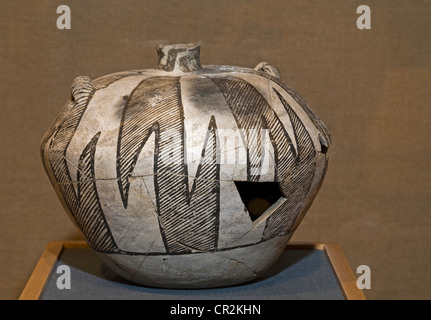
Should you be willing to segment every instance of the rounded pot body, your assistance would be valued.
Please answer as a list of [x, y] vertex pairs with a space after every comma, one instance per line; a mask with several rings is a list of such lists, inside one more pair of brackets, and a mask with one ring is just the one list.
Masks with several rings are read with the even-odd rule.
[[160, 64], [158, 69], [120, 72], [92, 80], [85, 76], [77, 77], [72, 84], [71, 97], [43, 139], [41, 149], [43, 164], [65, 209], [92, 248], [97, 251], [109, 267], [128, 280], [148, 286], [177, 288], [198, 288], [234, 285], [255, 279], [277, 260], [317, 194], [325, 174], [330, 136], [328, 130], [299, 95], [281, 81], [277, 68], [263, 62], [253, 69], [228, 66], [200, 66], [199, 46], [187, 45], [158, 46]]

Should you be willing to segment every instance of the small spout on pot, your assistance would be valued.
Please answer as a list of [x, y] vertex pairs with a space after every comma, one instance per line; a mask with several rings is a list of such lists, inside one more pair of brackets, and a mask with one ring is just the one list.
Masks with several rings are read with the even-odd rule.
[[200, 44], [187, 43], [189, 44], [169, 44], [167, 45], [161, 44], [157, 46], [157, 51], [159, 58], [159, 62], [158, 69], [170, 72], [173, 71], [192, 72], [198, 70], [202, 68], [200, 62]]

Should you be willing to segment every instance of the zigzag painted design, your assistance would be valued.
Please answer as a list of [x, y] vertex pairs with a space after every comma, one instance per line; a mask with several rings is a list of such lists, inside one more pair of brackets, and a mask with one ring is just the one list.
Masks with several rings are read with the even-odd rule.
[[[66, 157], [66, 150], [95, 92], [127, 77], [143, 74], [138, 71], [130, 71], [101, 78], [92, 82], [86, 77], [77, 79], [72, 87], [72, 101], [68, 103], [44, 139], [41, 153], [47, 164], [46, 169], [53, 177], [67, 207], [91, 246], [98, 251], [111, 253], [156, 255], [161, 254], [182, 254], [230, 249], [218, 247], [220, 216], [220, 165], [217, 160], [220, 152], [217, 131], [217, 114], [208, 115], [208, 122], [202, 124], [208, 128], [201, 152], [201, 158], [194, 177], [190, 177], [185, 159], [185, 113], [182, 98], [181, 76], [162, 76], [136, 79], [131, 93], [124, 96], [125, 101], [122, 108], [116, 144], [116, 181], [123, 207], [128, 210], [131, 179], [140, 155], [150, 136], [154, 135], [154, 174], [153, 178], [156, 210], [160, 233], [166, 252], [127, 252], [119, 249], [111, 232], [100, 202], [95, 176], [97, 165], [95, 157], [97, 144], [104, 132], [99, 132], [93, 136], [82, 151], [77, 168], [77, 189], [73, 187]], [[274, 154], [274, 181], [278, 183], [284, 199], [274, 212], [266, 218], [260, 242], [293, 233], [292, 227], [300, 214], [313, 180], [316, 161], [316, 147], [304, 123], [280, 92], [273, 88], [273, 92], [281, 104], [279, 108], [285, 112], [290, 120], [289, 124], [283, 123], [268, 101], [256, 87], [244, 79], [228, 73], [205, 75], [207, 79], [227, 105], [226, 109], [231, 115], [233, 124], [245, 132], [244, 141], [247, 157], [247, 181], [259, 182], [261, 177], [263, 137], [261, 131], [267, 129]], [[292, 126], [292, 137], [288, 132], [286, 125]], [[324, 139], [330, 138], [324, 131]], [[305, 109], [307, 116], [312, 110]]]
[[67, 148], [88, 105], [96, 89], [91, 81], [88, 77], [79, 77], [74, 82], [72, 86], [72, 100], [68, 103], [55, 124], [48, 132], [42, 144], [42, 157], [47, 159], [45, 166], [45, 170], [52, 173], [55, 177], [56, 185], [62, 195], [65, 204], [91, 247], [98, 251], [107, 252], [119, 252], [107, 223], [99, 202], [94, 175], [94, 154], [96, 146], [100, 133], [97, 134], [88, 144], [81, 155], [78, 167], [78, 194], [75, 192], [68, 168], [66, 153]]

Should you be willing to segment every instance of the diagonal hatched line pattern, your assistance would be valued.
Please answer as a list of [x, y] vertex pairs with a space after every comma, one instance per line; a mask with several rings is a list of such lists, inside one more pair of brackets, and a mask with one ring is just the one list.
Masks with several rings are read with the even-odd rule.
[[263, 240], [270, 239], [278, 235], [284, 235], [293, 230], [290, 230], [300, 213], [304, 202], [307, 197], [313, 179], [314, 173], [316, 152], [311, 138], [306, 128], [293, 110], [277, 90], [273, 89], [282, 103], [291, 120], [297, 143], [297, 147], [298, 153], [296, 161], [292, 167], [284, 168], [284, 172], [280, 173], [280, 186], [286, 199], [278, 211], [271, 215], [266, 224], [263, 235]]
[[[77, 172], [78, 182], [78, 192], [77, 194], [72, 184], [66, 156], [66, 151], [84, 113], [96, 89], [89, 78], [82, 77], [77, 79], [72, 87], [72, 94], [76, 98], [68, 103], [53, 126], [48, 132], [42, 144], [42, 156], [45, 157], [45, 150], [47, 156], [49, 167], [54, 176], [65, 203], [77, 224], [87, 240], [90, 246], [99, 251], [106, 252], [118, 252], [118, 248], [113, 238], [109, 227], [106, 221], [99, 202], [95, 180], [94, 163], [94, 157], [95, 149], [100, 133], [93, 137], [82, 153]], [[89, 180], [93, 182], [84, 182]]]
[[[141, 151], [151, 134], [155, 133], [154, 166], [154, 183], [160, 230], [167, 253], [185, 253], [217, 250], [220, 203], [220, 166], [217, 162], [217, 127], [214, 115], [210, 118], [207, 135], [201, 154], [201, 159], [190, 191], [187, 166], [184, 162], [184, 112], [181, 97], [180, 77], [162, 77], [146, 78], [139, 83], [128, 97], [122, 114], [117, 147], [117, 181], [123, 205], [127, 209], [130, 185], [129, 178], [132, 174]], [[299, 117], [278, 91], [273, 88], [290, 119], [297, 145], [296, 151], [282, 122], [266, 100], [254, 86], [243, 79], [230, 75], [207, 75], [219, 88], [231, 110], [239, 129], [245, 129], [247, 145], [247, 181], [259, 181], [262, 162], [262, 130], [267, 128], [274, 151], [275, 169], [274, 180], [278, 181], [285, 201], [267, 220], [261, 241], [265, 241], [288, 233], [299, 215], [310, 188], [314, 173], [316, 151], [309, 133]], [[99, 251], [122, 253], [116, 245], [100, 205], [95, 178], [94, 159], [97, 143], [101, 133], [97, 133], [87, 145], [81, 155], [77, 172], [78, 187], [76, 191], [71, 182], [66, 156], [66, 150], [95, 91], [105, 87], [124, 77], [139, 74], [135, 71], [100, 80], [96, 85], [90, 82], [79, 86], [76, 100], [68, 103], [45, 138], [41, 152], [44, 158], [47, 150], [50, 169], [53, 173], [67, 206], [92, 247]]]
[[85, 148], [80, 157], [77, 176], [78, 184], [78, 206], [75, 212], [75, 218], [81, 230], [86, 236], [87, 241], [95, 247], [98, 251], [107, 252], [118, 251], [107, 224], [100, 202], [97, 191], [96, 183], [94, 179], [89, 181], [84, 177], [95, 177], [94, 166], [94, 158], [97, 144], [101, 131], [92, 138]]
[[[315, 156], [314, 147], [310, 135], [296, 114], [278, 92], [274, 89], [282, 103], [292, 122], [298, 148], [298, 155], [292, 145], [292, 141], [282, 123], [263, 96], [247, 81], [231, 75], [212, 76], [213, 82], [218, 85], [232, 111], [239, 128], [245, 129], [247, 133], [267, 128], [274, 148], [276, 167], [276, 181], [279, 181], [282, 194], [287, 200], [267, 219], [262, 240], [268, 240], [275, 237], [287, 234], [290, 228], [298, 215], [312, 181]], [[259, 143], [255, 143], [255, 147], [247, 145], [249, 172], [248, 181], [258, 181], [259, 175], [254, 175], [253, 166], [261, 156], [257, 151]], [[262, 137], [257, 136], [258, 140]]]
[[[156, 77], [143, 80], [134, 90], [127, 101], [123, 112], [119, 134], [117, 153], [117, 171], [118, 183], [124, 206], [127, 209], [128, 195], [130, 184], [128, 179], [132, 173], [142, 149], [152, 132], [155, 132], [154, 169], [154, 182], [159, 224], [166, 251], [170, 253], [190, 252], [195, 248], [202, 250], [210, 250], [216, 248], [219, 208], [218, 176], [220, 171], [214, 155], [203, 152], [201, 156], [214, 157], [211, 161], [204, 160], [199, 173], [195, 178], [194, 186], [190, 192], [188, 185], [188, 173], [187, 166], [184, 162], [184, 113], [181, 98], [180, 77]], [[210, 143], [214, 144], [215, 130], [215, 120], [210, 123], [210, 131], [214, 137], [209, 139]], [[205, 198], [206, 209], [202, 205], [203, 201], [196, 201], [196, 198]], [[201, 234], [203, 229], [208, 231], [206, 236]], [[199, 235], [196, 228], [200, 229]]]

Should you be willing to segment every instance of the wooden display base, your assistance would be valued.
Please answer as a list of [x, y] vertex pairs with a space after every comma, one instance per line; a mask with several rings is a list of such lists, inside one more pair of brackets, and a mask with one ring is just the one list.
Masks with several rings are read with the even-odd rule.
[[[286, 246], [286, 254], [293, 253], [297, 250], [314, 252], [318, 250], [325, 253], [327, 260], [333, 271], [333, 275], [328, 275], [336, 278], [340, 290], [344, 299], [351, 300], [366, 300], [365, 296], [361, 290], [356, 286], [356, 278], [347, 260], [344, 255], [340, 246], [336, 243], [293, 243]], [[79, 250], [92, 251], [84, 241], [58, 241], [49, 243], [37, 264], [26, 285], [19, 299], [22, 300], [34, 300], [43, 299], [44, 292], [50, 279], [55, 273], [55, 266], [60, 260], [64, 251]], [[107, 282], [112, 288], [114, 284], [114, 292], [116, 282], [109, 279], [101, 279]], [[92, 290], [97, 292], [97, 284], [93, 284]], [[295, 279], [302, 278], [300, 274], [295, 276]], [[325, 296], [320, 296], [315, 299], [325, 299]], [[81, 272], [86, 273], [86, 270], [78, 270]], [[95, 263], [102, 264], [97, 259]], [[124, 282], [121, 289], [124, 290]], [[324, 292], [325, 288], [319, 291]], [[98, 276], [100, 279], [104, 276]], [[312, 300], [315, 297], [310, 296]], [[327, 276], [323, 274], [320, 276]], [[300, 261], [295, 263], [301, 263]]]

